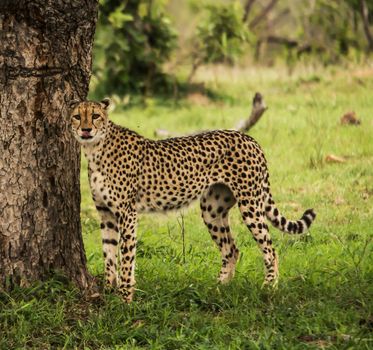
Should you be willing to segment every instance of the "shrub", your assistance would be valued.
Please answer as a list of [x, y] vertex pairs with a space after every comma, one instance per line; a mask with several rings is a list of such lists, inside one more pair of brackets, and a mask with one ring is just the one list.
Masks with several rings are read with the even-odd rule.
[[234, 3], [208, 5], [206, 8], [208, 14], [206, 18], [197, 28], [197, 35], [198, 49], [196, 52], [203, 63], [226, 63], [233, 64], [243, 53], [245, 45], [248, 41], [249, 35], [246, 25], [242, 20], [242, 8], [239, 2], [232, 2]]
[[100, 12], [95, 43], [92, 86], [94, 93], [99, 95], [112, 94], [124, 95], [129, 92], [142, 93], [149, 93], [155, 89], [160, 90], [167, 88], [168, 83], [166, 75], [162, 72], [162, 65], [169, 57], [176, 45], [177, 35], [164, 11], [164, 1], [147, 1], [129, 0], [125, 2], [121, 0], [100, 0]]

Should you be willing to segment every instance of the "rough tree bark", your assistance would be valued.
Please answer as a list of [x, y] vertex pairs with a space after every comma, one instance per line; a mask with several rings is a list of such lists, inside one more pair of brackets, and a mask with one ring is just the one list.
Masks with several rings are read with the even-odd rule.
[[66, 102], [73, 98], [84, 99], [87, 95], [91, 69], [91, 54], [97, 14], [97, 0], [0, 0], [0, 7], [0, 204], [0, 287], [25, 286], [37, 280], [46, 278], [51, 271], [60, 271], [80, 287], [86, 287], [91, 279], [87, 271], [80, 222], [80, 194], [79, 185], [80, 155], [79, 148], [69, 131]]

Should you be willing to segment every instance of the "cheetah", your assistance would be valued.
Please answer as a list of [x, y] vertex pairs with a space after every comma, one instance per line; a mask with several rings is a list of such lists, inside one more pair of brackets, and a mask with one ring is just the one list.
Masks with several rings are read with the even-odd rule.
[[105, 263], [105, 285], [111, 289], [116, 287], [125, 302], [131, 302], [134, 294], [135, 277], [136, 227], [139, 213], [165, 211], [179, 209], [200, 198], [200, 206], [203, 220], [213, 240], [220, 250], [222, 263], [218, 279], [221, 283], [229, 282], [234, 275], [239, 252], [231, 233], [228, 217], [229, 210], [237, 203], [244, 222], [249, 229], [263, 254], [265, 270], [265, 284], [276, 284], [278, 276], [278, 258], [273, 247], [266, 222], [266, 218], [277, 228], [284, 232], [295, 234], [302, 234], [310, 227], [316, 215], [313, 209], [308, 209], [298, 221], [287, 220], [278, 210], [271, 195], [267, 163], [262, 150], [256, 141], [248, 135], [232, 130], [220, 130], [200, 133], [196, 135], [158, 140], [148, 139], [129, 129], [116, 125], [108, 119], [109, 100], [105, 99], [100, 102], [86, 101], [74, 101], [70, 103], [72, 133], [79, 142], [88, 161], [89, 181], [94, 202], [101, 219], [102, 240]]

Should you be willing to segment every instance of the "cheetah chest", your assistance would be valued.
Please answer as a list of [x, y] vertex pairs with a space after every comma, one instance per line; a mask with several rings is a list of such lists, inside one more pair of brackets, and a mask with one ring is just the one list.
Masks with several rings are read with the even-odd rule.
[[107, 205], [110, 201], [110, 197], [109, 190], [107, 184], [106, 176], [100, 171], [96, 170], [97, 171], [91, 171], [90, 176], [90, 186], [92, 194], [93, 200], [97, 203], [99, 203]]

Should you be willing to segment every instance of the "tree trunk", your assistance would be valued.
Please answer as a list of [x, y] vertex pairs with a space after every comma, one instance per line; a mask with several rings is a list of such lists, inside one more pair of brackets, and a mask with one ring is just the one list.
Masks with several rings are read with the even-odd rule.
[[87, 95], [91, 69], [91, 54], [97, 14], [97, 0], [0, 0], [0, 197], [0, 286], [11, 287], [15, 285], [27, 286], [34, 281], [48, 277], [51, 271], [60, 271], [81, 288], [86, 288], [91, 279], [87, 271], [85, 254], [81, 235], [80, 214], [80, 190], [79, 186], [80, 154], [78, 145], [70, 133], [67, 106], [67, 102], [73, 98], [84, 99]]
[[373, 36], [370, 30], [369, 21], [369, 10], [367, 4], [365, 0], [360, 0], [360, 13], [362, 18], [365, 35], [368, 42], [368, 50], [369, 52], [373, 52]]
[[251, 9], [253, 5], [256, 0], [247, 0], [244, 7], [244, 14], [242, 20], [242, 22], [246, 22], [249, 16]]
[[277, 4], [278, 0], [271, 0], [267, 6], [256, 16], [249, 25], [250, 30], [253, 30], [260, 22], [266, 18], [269, 13], [274, 7]]

